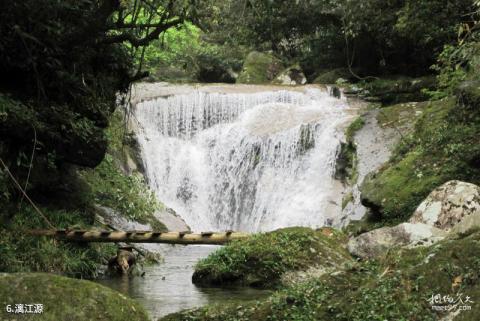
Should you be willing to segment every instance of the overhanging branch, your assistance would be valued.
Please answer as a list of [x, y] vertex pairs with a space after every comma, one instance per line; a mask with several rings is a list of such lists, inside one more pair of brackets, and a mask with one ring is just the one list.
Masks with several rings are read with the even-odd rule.
[[[103, 42], [108, 44], [117, 43], [128, 42], [134, 47], [138, 47], [148, 45], [152, 41], [158, 38], [162, 32], [166, 31], [170, 28], [181, 25], [185, 20], [182, 18], [177, 18], [168, 22], [156, 24], [152, 25], [155, 29], [142, 38], [139, 38], [131, 33], [126, 32], [121, 34], [109, 36], [105, 38]], [[132, 25], [130, 28], [134, 29], [136, 27]]]

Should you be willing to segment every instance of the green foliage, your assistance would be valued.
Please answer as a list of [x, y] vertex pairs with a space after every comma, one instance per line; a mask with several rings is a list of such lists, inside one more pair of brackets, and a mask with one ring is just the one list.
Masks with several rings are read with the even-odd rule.
[[[145, 69], [149, 71], [151, 76], [156, 80], [171, 80], [171, 72], [169, 68], [180, 70], [186, 76], [194, 73], [196, 53], [201, 50], [200, 41], [200, 30], [195, 26], [190, 23], [186, 23], [181, 28], [168, 30], [163, 34], [161, 39], [153, 41], [151, 45], [145, 48], [143, 64]], [[177, 75], [177, 81], [180, 80]]]
[[[161, 36], [164, 31], [182, 24], [187, 18], [194, 20], [196, 13], [202, 10], [203, 6], [192, 7], [193, 0], [174, 0], [132, 1], [89, 0], [77, 1], [27, 0], [1, 2], [0, 7], [0, 115], [0, 155], [12, 172], [23, 183], [31, 170], [32, 178], [43, 176], [39, 181], [29, 180], [28, 191], [47, 199], [53, 194], [54, 187], [68, 184], [57, 179], [68, 166], [75, 165], [93, 168], [101, 162], [107, 149], [107, 142], [103, 132], [108, 124], [108, 118], [116, 108], [118, 94], [126, 94], [131, 83], [145, 76], [139, 65], [135, 65], [135, 59], [149, 43]], [[17, 165], [17, 160], [31, 154], [33, 148], [35, 152], [34, 163], [30, 166]], [[19, 196], [10, 184], [10, 192], [13, 203]], [[44, 175], [45, 167], [49, 167], [48, 175]]]
[[133, 220], [142, 221], [147, 215], [151, 214], [157, 209], [159, 209], [159, 205], [151, 191], [146, 186], [142, 176], [139, 174], [126, 175], [119, 169], [112, 156], [108, 154], [99, 166], [92, 170], [87, 170], [83, 172], [83, 176], [92, 188], [95, 202], [112, 208], [117, 210], [125, 216]]
[[[59, 242], [52, 238], [31, 236], [24, 232], [28, 229], [34, 229], [44, 226], [44, 222], [37, 212], [28, 205], [24, 205], [18, 211], [14, 218], [7, 224], [0, 228], [0, 272], [26, 272], [45, 271], [57, 273], [63, 273], [77, 277], [96, 277], [99, 265], [106, 262], [116, 251], [115, 246], [102, 244], [83, 244]], [[85, 213], [77, 211], [67, 211], [45, 208], [40, 208], [53, 225], [59, 228], [85, 228], [90, 227], [90, 220]]]
[[144, 55], [144, 68], [150, 72], [151, 80], [171, 81], [176, 82], [180, 81], [223, 82], [233, 82], [234, 80], [231, 75], [235, 71], [240, 70], [243, 58], [243, 51], [238, 46], [233, 48], [228, 46], [216, 43], [216, 41], [203, 32], [196, 26], [189, 22], [186, 22], [179, 28], [167, 30], [159, 40], [153, 41], [151, 45], [146, 47]]
[[129, 219], [138, 221], [142, 223], [150, 223], [154, 229], [165, 230], [165, 226], [156, 220], [153, 215], [155, 211], [161, 209], [163, 205], [158, 202], [154, 194], [147, 186], [141, 173], [135, 172], [129, 175], [123, 172], [120, 167], [123, 148], [127, 148], [126, 141], [128, 135], [126, 131], [125, 122], [121, 112], [117, 112], [112, 115], [110, 126], [106, 132], [109, 143], [109, 148], [103, 161], [96, 168], [84, 170], [80, 173], [92, 189], [93, 195], [93, 201], [98, 204], [112, 208], [116, 210]]
[[388, 78], [376, 79], [372, 81], [364, 83], [363, 86], [365, 88], [367, 96], [377, 99], [384, 105], [390, 105], [407, 102], [416, 102], [428, 100], [431, 97], [424, 92], [437, 89], [437, 83], [434, 76], [427, 76], [414, 78], [403, 76], [389, 76]]
[[193, 277], [194, 283], [207, 284], [225, 284], [232, 283], [266, 287], [278, 285], [280, 278], [285, 272], [305, 268], [311, 265], [318, 264], [325, 268], [337, 268], [350, 260], [350, 255], [338, 244], [344, 241], [343, 236], [334, 232], [328, 237], [321, 231], [315, 231], [308, 228], [287, 228], [268, 233], [256, 234], [248, 239], [234, 242], [218, 250], [205, 259], [198, 262]]
[[458, 86], [466, 79], [478, 79], [478, 69], [480, 65], [479, 55], [480, 51], [478, 28], [479, 24], [479, 13], [480, 3], [475, 0], [475, 7], [471, 14], [471, 21], [455, 26], [457, 29], [458, 42], [444, 45], [442, 52], [438, 55], [437, 62], [430, 68], [437, 72], [438, 88], [432, 91], [426, 91], [434, 99], [439, 99], [453, 94]]
[[[474, 299], [480, 288], [480, 260], [475, 253], [480, 250], [480, 234], [476, 231], [467, 237], [444, 241], [434, 246], [393, 250], [377, 260], [364, 261], [343, 272], [336, 272], [280, 290], [267, 299], [240, 305], [208, 306], [167, 316], [161, 321], [248, 321], [264, 320], [279, 321], [287, 320], [298, 321], [327, 320], [331, 321], [400, 320], [413, 320], [432, 321], [440, 319], [444, 314], [433, 311], [428, 301], [434, 294], [449, 295], [455, 298], [458, 292], [464, 299], [467, 295]], [[478, 310], [474, 302], [471, 311], [462, 311], [458, 318], [462, 320], [475, 320]], [[462, 281], [457, 288], [452, 288], [455, 279], [460, 277]]]
[[309, 77], [313, 76], [319, 69], [352, 66], [364, 69], [360, 74], [392, 73], [425, 74], [444, 44], [455, 44], [457, 25], [471, 20], [472, 0], [457, 0], [446, 3], [442, 0], [427, 1], [407, 0], [375, 0], [359, 1], [351, 0], [277, 1], [256, 0], [250, 1], [230, 0], [215, 4], [222, 15], [212, 23], [218, 33], [223, 33], [227, 39], [233, 39], [226, 44], [239, 43], [261, 51], [271, 50], [280, 56], [295, 61], [299, 61]]

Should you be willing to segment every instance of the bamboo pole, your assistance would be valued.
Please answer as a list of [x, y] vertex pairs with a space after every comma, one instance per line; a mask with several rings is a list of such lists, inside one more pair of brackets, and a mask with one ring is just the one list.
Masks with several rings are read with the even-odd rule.
[[219, 245], [227, 243], [233, 240], [245, 239], [249, 237], [249, 233], [235, 232], [230, 231], [224, 232], [206, 232], [200, 233], [178, 232], [163, 232], [141, 231], [100, 231], [78, 230], [29, 230], [28, 234], [36, 236], [49, 236], [61, 240], [83, 242], [117, 242], [140, 243], [156, 243], [179, 244], [212, 244]]

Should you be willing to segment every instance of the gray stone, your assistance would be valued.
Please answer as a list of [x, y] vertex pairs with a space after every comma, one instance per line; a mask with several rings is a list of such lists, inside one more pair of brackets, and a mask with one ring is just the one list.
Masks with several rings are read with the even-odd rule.
[[190, 231], [191, 229], [186, 223], [173, 209], [169, 208], [164, 208], [164, 209], [157, 211], [154, 213], [155, 217], [165, 225], [169, 231]]
[[472, 229], [480, 227], [480, 187], [473, 184], [454, 180], [446, 183], [432, 191], [429, 195], [418, 207], [408, 222], [392, 227], [385, 227], [370, 231], [350, 240], [348, 244], [348, 249], [351, 254], [363, 258], [370, 258], [380, 255], [391, 247], [400, 246], [409, 247], [430, 245], [441, 240], [448, 235], [453, 234], [464, 233]]
[[471, 228], [480, 226], [480, 187], [470, 183], [453, 180], [446, 183], [432, 191], [429, 195], [418, 207], [409, 221], [411, 223], [422, 223], [430, 225], [446, 231], [463, 232]]
[[408, 223], [403, 223], [393, 227], [385, 227], [373, 230], [351, 239], [350, 240], [347, 247], [349, 252], [353, 255], [362, 258], [370, 258], [378, 256], [384, 253], [390, 248], [398, 246], [405, 246], [410, 247], [430, 245], [441, 240], [446, 236], [446, 232], [429, 225], [420, 223], [416, 224]]
[[307, 80], [301, 68], [298, 64], [297, 64], [288, 68], [283, 71], [274, 79], [272, 83], [274, 84], [283, 85], [303, 85], [307, 83]]

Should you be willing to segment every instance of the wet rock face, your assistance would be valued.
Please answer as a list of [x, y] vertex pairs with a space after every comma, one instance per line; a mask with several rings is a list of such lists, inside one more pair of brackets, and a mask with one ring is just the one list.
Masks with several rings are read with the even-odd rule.
[[363, 258], [370, 258], [378, 256], [385, 253], [390, 248], [398, 246], [411, 246], [409, 247], [430, 245], [441, 240], [446, 236], [446, 232], [432, 226], [425, 224], [402, 223], [402, 224], [392, 227], [384, 227], [362, 234], [355, 238], [350, 239], [348, 243], [348, 250], [352, 255]]
[[412, 223], [422, 223], [437, 227], [437, 228], [448, 231], [452, 229], [456, 231], [474, 227], [473, 222], [474, 216], [480, 216], [480, 187], [470, 183], [454, 180], [446, 183], [432, 191], [428, 197], [421, 203], [409, 221]]

